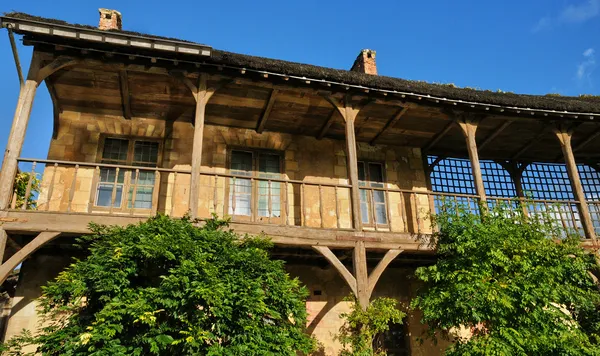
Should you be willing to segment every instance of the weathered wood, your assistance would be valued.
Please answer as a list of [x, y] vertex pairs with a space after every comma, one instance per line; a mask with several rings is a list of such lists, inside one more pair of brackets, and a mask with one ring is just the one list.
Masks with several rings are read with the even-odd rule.
[[368, 280], [368, 295], [369, 301], [375, 288], [375, 287], [382, 274], [388, 266], [397, 256], [403, 252], [403, 250], [393, 249], [388, 250], [384, 256], [373, 270], [369, 275]]
[[279, 92], [279, 90], [275, 89], [273, 89], [266, 104], [264, 111], [257, 124], [256, 130], [259, 134], [263, 132], [270, 114], [274, 104], [277, 96]]
[[454, 121], [451, 121], [438, 133], [422, 148], [422, 151], [426, 153], [428, 151], [438, 143], [454, 126]]
[[132, 118], [130, 94], [129, 83], [128, 75], [126, 70], [119, 70], [119, 81], [123, 113], [124, 118], [129, 120]]
[[362, 224], [360, 210], [360, 194], [358, 172], [356, 142], [354, 125], [356, 116], [358, 112], [350, 109], [346, 108], [345, 120], [346, 124], [346, 150], [347, 156], [348, 174], [350, 182], [352, 199], [351, 200], [353, 216], [353, 228], [357, 230], [362, 230]]
[[322, 246], [313, 246], [313, 249], [318, 252], [326, 258], [338, 272], [346, 282], [352, 291], [354, 295], [358, 297], [357, 282], [356, 278], [352, 274], [342, 263], [338, 258], [328, 247]]
[[31, 111], [38, 84], [37, 80], [41, 59], [38, 52], [34, 51], [27, 79], [20, 91], [19, 97], [11, 129], [5, 150], [2, 168], [0, 172], [0, 210], [4, 210], [9, 206], [13, 190], [14, 179], [17, 172], [17, 158], [20, 156]]
[[600, 129], [597, 129], [583, 140], [583, 141], [573, 147], [572, 152], [576, 152], [580, 150], [586, 146], [600, 136]]
[[317, 134], [317, 139], [321, 140], [327, 133], [329, 129], [335, 120], [336, 115], [335, 114], [339, 111], [335, 108], [328, 117], [328, 118], [325, 123], [320, 130], [318, 136]]
[[52, 240], [59, 236], [61, 232], [49, 232], [45, 231], [40, 233], [39, 235], [12, 256], [5, 262], [0, 266], [0, 286], [6, 280], [12, 271], [28, 257], [41, 247]]
[[8, 239], [8, 235], [6, 231], [1, 227], [0, 228], [0, 262], [1, 264], [4, 260], [4, 255], [6, 247], [6, 244]]
[[409, 108], [410, 107], [406, 106], [398, 110], [398, 111], [386, 124], [375, 136], [370, 142], [370, 145], [375, 145], [380, 137], [387, 131], [391, 128], [393, 128], [395, 124], [399, 121], [401, 117], [405, 115]]
[[[76, 65], [82, 62], [82, 59], [66, 56], [59, 56], [52, 61], [48, 64], [42, 67], [37, 71], [35, 79], [38, 84], [44, 80], [57, 71], [64, 68]], [[28, 74], [28, 78], [30, 77]]]
[[502, 132], [514, 121], [506, 121], [500, 125], [493, 130], [493, 132], [482, 141], [478, 145], [478, 150], [480, 151], [482, 150], [488, 145]]
[[571, 144], [572, 135], [572, 131], [563, 130], [559, 128], [555, 132], [556, 135], [560, 143], [563, 153], [568, 173], [575, 197], [579, 204], [578, 204], [581, 222], [584, 230], [585, 236], [596, 243], [596, 236], [589, 209], [581, 182]]
[[353, 253], [353, 261], [354, 273], [356, 280], [356, 295], [359, 304], [363, 310], [366, 310], [369, 304], [369, 281], [367, 267], [365, 241], [357, 241]]
[[511, 155], [510, 159], [513, 160], [517, 159], [523, 155], [525, 153], [531, 148], [537, 144], [538, 144], [540, 139], [548, 133], [548, 127], [543, 127], [542, 129], [534, 138], [524, 145], [517, 151], [513, 154]]
[[457, 123], [461, 129], [465, 137], [468, 152], [475, 184], [476, 191], [483, 205], [485, 205], [486, 198], [486, 194], [482, 176], [476, 140], [477, 121], [468, 118], [457, 121]]

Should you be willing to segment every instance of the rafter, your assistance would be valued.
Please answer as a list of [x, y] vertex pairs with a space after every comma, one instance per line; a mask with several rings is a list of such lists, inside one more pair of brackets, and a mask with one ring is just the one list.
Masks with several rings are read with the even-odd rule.
[[543, 136], [547, 134], [548, 130], [548, 127], [544, 127], [533, 139], [519, 149], [516, 153], [511, 156], [511, 160], [514, 160], [522, 156], [525, 152], [538, 143], [538, 142]]
[[119, 70], [119, 78], [121, 97], [122, 104], [123, 110], [123, 115], [126, 119], [130, 120], [132, 117], [131, 107], [130, 100], [130, 93], [129, 86], [128, 75], [126, 70]]
[[320, 130], [316, 138], [320, 140], [326, 135], [329, 129], [335, 120], [335, 115], [338, 111], [337, 109], [333, 109], [331, 113], [325, 123]]
[[5, 262], [0, 266], [0, 285], [4, 282], [13, 270], [28, 257], [41, 247], [52, 240], [59, 236], [61, 232], [50, 232], [46, 231], [42, 232], [30, 242], [12, 256]]
[[573, 152], [579, 151], [580, 150], [587, 145], [593, 141], [599, 136], [600, 136], [600, 129], [597, 129], [584, 140], [575, 146], [573, 148]]
[[399, 110], [398, 111], [386, 124], [375, 136], [371, 141], [370, 143], [371, 145], [375, 145], [377, 141], [385, 132], [393, 127], [403, 115], [405, 115], [409, 108], [408, 106], [404, 106]]
[[486, 146], [492, 142], [496, 137], [510, 125], [513, 121], [506, 121], [503, 123], [495, 128], [493, 132], [485, 138], [482, 142], [478, 144], [478, 147], [479, 151], [483, 150]]
[[277, 89], [273, 89], [267, 101], [265, 109], [257, 124], [256, 131], [257, 133], [261, 133], [263, 132], [271, 112], [277, 96], [279, 94], [279, 90]]
[[455, 123], [454, 121], [450, 121], [443, 129], [443, 130], [436, 134], [422, 149], [422, 151], [426, 152], [428, 151], [436, 144], [454, 127]]

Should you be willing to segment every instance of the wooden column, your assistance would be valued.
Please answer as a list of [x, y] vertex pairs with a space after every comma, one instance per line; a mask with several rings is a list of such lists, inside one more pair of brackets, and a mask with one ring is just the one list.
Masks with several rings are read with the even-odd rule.
[[353, 226], [355, 230], [362, 230], [362, 223], [360, 209], [360, 194], [358, 174], [357, 155], [357, 150], [355, 134], [355, 120], [359, 110], [354, 110], [346, 104], [344, 117], [346, 126], [345, 135], [346, 133], [346, 146], [348, 175], [351, 186], [351, 199], [353, 218]]
[[348, 94], [341, 104], [337, 99], [327, 96], [323, 97], [333, 106], [338, 110], [345, 122], [346, 151], [347, 159], [347, 166], [349, 182], [351, 186], [351, 200], [353, 227], [356, 230], [362, 230], [362, 223], [360, 211], [360, 192], [358, 176], [357, 154], [357, 150], [355, 134], [355, 121], [359, 111], [370, 101], [364, 101], [353, 106]]
[[481, 202], [484, 207], [487, 200], [482, 176], [477, 147], [476, 139], [477, 121], [471, 118], [463, 118], [457, 122], [461, 129], [465, 137], [474, 180], [476, 192], [479, 197]]
[[[194, 135], [192, 152], [191, 175], [190, 199], [189, 203], [190, 211], [192, 218], [198, 218], [198, 203], [200, 187], [200, 178], [204, 126], [206, 105], [208, 101], [214, 93], [215, 89], [207, 88], [207, 74], [201, 73], [199, 77], [198, 85], [195, 91], [194, 96], [196, 100], [196, 105], [194, 121]], [[193, 88], [191, 88], [193, 93], [194, 92]]]
[[31, 62], [27, 79], [21, 86], [18, 101], [6, 147], [4, 154], [2, 169], [0, 175], [0, 210], [4, 210], [8, 208], [12, 196], [14, 179], [17, 172], [17, 159], [20, 155], [22, 148], [28, 123], [30, 116], [34, 98], [37, 90], [38, 84], [37, 78], [40, 67], [40, 59], [35, 51]]
[[7, 240], [8, 240], [8, 236], [5, 230], [0, 227], [0, 265], [4, 260], [4, 254], [6, 246]]
[[369, 279], [368, 275], [367, 266], [366, 251], [364, 241], [357, 241], [353, 253], [353, 261], [354, 273], [356, 280], [356, 296], [359, 304], [363, 310], [366, 310], [369, 304], [370, 295], [369, 294]]
[[591, 239], [596, 243], [596, 237], [589, 209], [583, 189], [575, 160], [571, 143], [572, 135], [572, 131], [567, 129], [560, 128], [555, 131], [555, 133], [560, 143], [568, 173], [575, 197], [579, 204], [578, 206], [581, 220], [586, 238]]

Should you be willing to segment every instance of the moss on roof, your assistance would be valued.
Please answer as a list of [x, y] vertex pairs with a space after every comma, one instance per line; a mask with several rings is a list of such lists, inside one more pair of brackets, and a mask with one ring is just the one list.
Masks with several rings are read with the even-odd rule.
[[[337, 69], [241, 54], [218, 50], [214, 49], [212, 53], [212, 57], [206, 61], [216, 64], [232, 66], [249, 69], [272, 72], [286, 75], [333, 81], [353, 85], [358, 85], [376, 89], [397, 91], [486, 104], [544, 110], [550, 110], [589, 113], [600, 113], [600, 96], [593, 96], [589, 95], [574, 97], [554, 95], [532, 95], [466, 88], [459, 88], [453, 85], [428, 83], [384, 76], [377, 76]], [[95, 26], [71, 24], [64, 21], [39, 17], [17, 12], [5, 13], [6, 17], [64, 25], [97, 30]], [[181, 41], [191, 43], [195, 42], [128, 31], [110, 30], [116, 32], [153, 38]]]

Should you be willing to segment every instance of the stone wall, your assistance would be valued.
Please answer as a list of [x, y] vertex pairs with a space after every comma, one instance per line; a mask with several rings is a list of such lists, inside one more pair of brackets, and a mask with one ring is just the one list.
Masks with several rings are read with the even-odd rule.
[[[275, 223], [330, 228], [351, 228], [350, 188], [334, 187], [326, 184], [348, 185], [345, 142], [326, 139], [320, 140], [310, 137], [268, 132], [259, 134], [252, 130], [207, 125], [205, 129], [202, 162], [204, 172], [222, 174], [228, 172], [228, 160], [231, 148], [264, 149], [278, 152], [282, 155], [283, 178], [296, 181], [282, 187], [282, 217], [271, 221]], [[155, 119], [134, 118], [129, 120], [116, 116], [104, 116], [68, 111], [62, 113], [57, 138], [51, 141], [48, 159], [99, 163], [102, 137], [111, 136], [146, 138], [161, 141], [161, 168], [190, 171], [193, 126], [188, 122], [167, 122]], [[39, 205], [39, 210], [83, 212], [104, 212], [92, 206], [95, 190], [94, 167], [79, 167], [74, 183], [75, 169], [72, 165], [46, 166], [43, 177]], [[384, 163], [387, 188], [426, 191], [426, 184], [420, 148], [376, 146], [360, 143], [358, 147], [358, 159]], [[390, 227], [392, 231], [428, 231], [426, 220], [429, 203], [426, 193], [418, 195], [398, 192], [388, 192], [388, 200]], [[157, 211], [180, 217], [188, 211], [190, 177], [189, 173], [160, 172]], [[221, 216], [229, 214], [228, 206], [230, 178], [207, 175], [201, 175], [201, 188], [198, 205], [200, 217], [210, 217], [213, 212]]]

